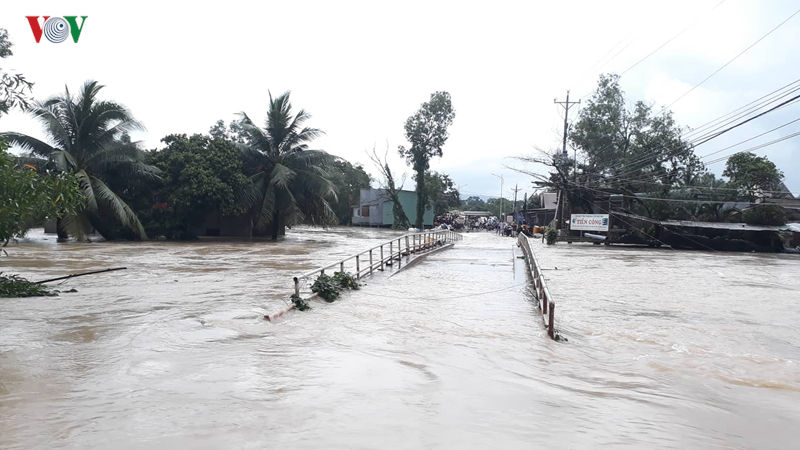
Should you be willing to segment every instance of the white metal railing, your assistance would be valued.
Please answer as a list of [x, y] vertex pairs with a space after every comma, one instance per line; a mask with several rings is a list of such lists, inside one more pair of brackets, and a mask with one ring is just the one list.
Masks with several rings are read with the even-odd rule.
[[399, 268], [402, 263], [402, 257], [437, 247], [447, 243], [459, 241], [464, 238], [461, 234], [448, 230], [432, 230], [414, 233], [405, 234], [379, 244], [371, 248], [316, 269], [310, 271], [293, 278], [295, 295], [300, 295], [300, 283], [304, 283], [314, 276], [324, 274], [327, 269], [338, 268], [338, 272], [344, 272], [349, 268], [355, 268], [354, 272], [357, 279], [372, 273], [376, 270], [383, 270], [384, 266], [392, 264], [396, 260]]
[[530, 245], [529, 238], [523, 233], [518, 233], [518, 244], [525, 254], [525, 259], [527, 263], [534, 280], [535, 293], [537, 298], [538, 306], [541, 312], [544, 323], [548, 330], [548, 334], [552, 339], [556, 339], [554, 327], [554, 319], [555, 303], [549, 291], [540, 266]]

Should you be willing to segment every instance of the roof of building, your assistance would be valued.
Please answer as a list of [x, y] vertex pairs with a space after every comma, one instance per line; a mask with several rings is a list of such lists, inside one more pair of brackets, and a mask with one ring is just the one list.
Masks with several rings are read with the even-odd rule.
[[690, 221], [664, 220], [658, 220], [638, 215], [619, 212], [612, 212], [613, 215], [621, 216], [664, 226], [700, 228], [747, 231], [771, 231], [775, 232], [782, 231], [793, 231], [798, 232], [791, 225], [778, 226], [769, 226], [753, 225], [742, 223], [712, 222]]

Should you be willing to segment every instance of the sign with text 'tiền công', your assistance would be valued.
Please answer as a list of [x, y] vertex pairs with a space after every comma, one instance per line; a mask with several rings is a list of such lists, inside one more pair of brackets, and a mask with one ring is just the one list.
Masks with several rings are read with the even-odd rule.
[[570, 221], [570, 230], [596, 231], [609, 231], [609, 214], [572, 214]]

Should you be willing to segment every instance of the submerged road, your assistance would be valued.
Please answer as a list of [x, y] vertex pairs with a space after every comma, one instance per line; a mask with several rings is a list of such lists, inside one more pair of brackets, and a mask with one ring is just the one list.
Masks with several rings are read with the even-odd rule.
[[[362, 290], [345, 293], [336, 303], [312, 303], [314, 309], [270, 323], [260, 318], [279, 309], [291, 289], [291, 276], [387, 239], [385, 231], [343, 229], [293, 231], [282, 244], [258, 242], [74, 244], [61, 246], [35, 239], [8, 249], [12, 256], [0, 269], [39, 279], [106, 265], [128, 265], [128, 271], [68, 282], [80, 292], [51, 299], [0, 299], [0, 448], [477, 448], [791, 448], [800, 438], [800, 386], [797, 294], [800, 290], [798, 261], [778, 255], [738, 256], [582, 246], [536, 246], [558, 306], [556, 326], [569, 342], [554, 342], [547, 337], [528, 287], [527, 274], [514, 240], [489, 233], [466, 233], [463, 241], [390, 278], [391, 270], [365, 279]], [[774, 273], [770, 281], [741, 280], [742, 268], [756, 262]], [[762, 299], [759, 313], [752, 310], [754, 292]]]

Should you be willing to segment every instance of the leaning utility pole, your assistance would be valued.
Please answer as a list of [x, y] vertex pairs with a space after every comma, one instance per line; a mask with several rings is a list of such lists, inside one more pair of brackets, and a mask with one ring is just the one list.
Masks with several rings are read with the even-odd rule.
[[[568, 122], [570, 106], [580, 104], [580, 100], [576, 102], [570, 102], [569, 97], [570, 90], [567, 91], [566, 101], [560, 103], [557, 99], [554, 99], [554, 103], [563, 106], [565, 110], [564, 117], [564, 122], [563, 145], [561, 158], [562, 164], [566, 163], [568, 157], [567, 148], [566, 150], [569, 124]], [[564, 200], [566, 193], [566, 188], [562, 187], [559, 192], [557, 209], [556, 214], [556, 229], [559, 230], [562, 228]], [[577, 149], [575, 149], [575, 168], [573, 176], [573, 180], [576, 181], [577, 173]]]

